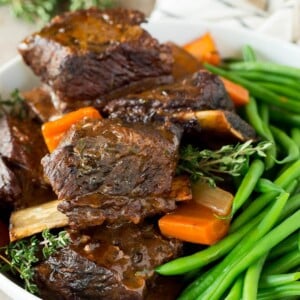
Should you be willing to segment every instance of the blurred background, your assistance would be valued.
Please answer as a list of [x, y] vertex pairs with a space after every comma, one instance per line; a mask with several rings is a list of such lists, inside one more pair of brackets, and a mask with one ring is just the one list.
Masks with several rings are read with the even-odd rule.
[[19, 42], [27, 35], [37, 30], [42, 26], [54, 15], [62, 11], [89, 7], [92, 6], [98, 6], [102, 8], [119, 6], [129, 8], [134, 8], [143, 11], [148, 17], [154, 8], [155, 0], [95, 0], [89, 1], [75, 0], [71, 1], [53, 0], [0, 0], [0, 65], [17, 55], [16, 47]]
[[162, 21], [195, 22], [203, 21], [210, 22], [219, 23], [225, 26], [237, 27], [241, 27], [268, 35], [274, 36], [282, 40], [295, 43], [299, 43], [300, 39], [300, 0], [175, 0], [89, 0], [87, 1], [81, 0], [0, 0], [0, 66], [17, 54], [16, 48], [18, 43], [27, 35], [37, 30], [42, 26], [54, 15], [63, 11], [96, 6], [103, 8], [121, 6], [121, 7], [134, 8], [143, 11], [149, 18], [150, 22]]

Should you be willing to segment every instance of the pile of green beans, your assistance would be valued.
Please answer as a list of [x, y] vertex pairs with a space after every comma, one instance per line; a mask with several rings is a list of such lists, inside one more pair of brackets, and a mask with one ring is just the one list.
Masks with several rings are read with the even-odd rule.
[[272, 145], [268, 150], [264, 160], [256, 158], [252, 160], [239, 185], [235, 194], [231, 215], [231, 226], [228, 235], [217, 243], [191, 255], [179, 258], [158, 267], [156, 271], [162, 275], [184, 275], [188, 284], [179, 297], [180, 300], [216, 300], [223, 299], [230, 300], [239, 299], [250, 300], [261, 299], [265, 300], [282, 299], [292, 299], [300, 297], [300, 111], [300, 69], [267, 62], [259, 62], [252, 48], [246, 45], [243, 50], [243, 61], [230, 63], [221, 68], [206, 64], [205, 67], [211, 72], [224, 77], [243, 86], [250, 91], [250, 102], [240, 111], [244, 118], [252, 125], [260, 139], [269, 141]]

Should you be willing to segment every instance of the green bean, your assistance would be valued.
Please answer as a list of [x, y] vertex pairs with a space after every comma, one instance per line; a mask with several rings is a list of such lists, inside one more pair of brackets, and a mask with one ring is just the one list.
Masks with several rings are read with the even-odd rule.
[[244, 277], [240, 276], [238, 278], [232, 286], [232, 287], [227, 295], [224, 300], [237, 300], [242, 299], [242, 294], [243, 282], [243, 278]]
[[[282, 173], [273, 181], [269, 181], [274, 175], [269, 172], [263, 175], [269, 180], [260, 179], [264, 172], [264, 164], [259, 160], [253, 161], [248, 171], [240, 183], [235, 196], [232, 211], [232, 216], [243, 206], [253, 193], [254, 186], [264, 193], [256, 198], [234, 221], [231, 226], [230, 233], [218, 243], [190, 256], [179, 258], [157, 268], [157, 272], [164, 275], [174, 275], [205, 270], [201, 268], [223, 257], [221, 262], [202, 273], [185, 290], [179, 299], [224, 299], [224, 293], [228, 291], [226, 299], [255, 299], [261, 297], [269, 297], [270, 291], [269, 286], [290, 285], [292, 274], [274, 275], [268, 275], [275, 270], [284, 270], [283, 265], [289, 269], [300, 265], [300, 259], [295, 253], [297, 249], [297, 240], [292, 233], [300, 228], [300, 194], [296, 194], [286, 202], [288, 194], [282, 190], [288, 190], [291, 194], [297, 189], [300, 172], [300, 117], [297, 116], [300, 111], [300, 97], [296, 91], [300, 91], [300, 80], [298, 87], [295, 78], [300, 79], [300, 69], [286, 67], [282, 68], [276, 65], [275, 72], [289, 72], [291, 77], [281, 80], [279, 75], [271, 73], [265, 70], [256, 72], [264, 83], [254, 83], [247, 80], [247, 75], [243, 76], [242, 71], [227, 72], [216, 67], [205, 64], [209, 70], [244, 86], [260, 101], [262, 109], [259, 114], [255, 99], [251, 98], [250, 102], [244, 109], [249, 122], [262, 138], [273, 142], [273, 152], [268, 153], [267, 157], [269, 161], [265, 160], [266, 171], [274, 167], [275, 162], [285, 164], [286, 169], [280, 168]], [[286, 122], [291, 130], [291, 138], [282, 130], [273, 126], [268, 127], [269, 121], [282, 122], [281, 111], [287, 120]], [[244, 47], [244, 59], [258, 65], [250, 48]], [[257, 288], [264, 261], [272, 248], [273, 248], [268, 257], [269, 266], [264, 267], [262, 284]], [[284, 158], [280, 161], [276, 161], [276, 140]], [[240, 65], [237, 63], [232, 63], [229, 68]], [[290, 243], [293, 247], [288, 248], [284, 243]], [[281, 83], [278, 88], [274, 83]], [[269, 261], [275, 257], [277, 261]], [[254, 70], [249, 72], [255, 75]], [[280, 254], [285, 256], [279, 259]], [[284, 288], [282, 294], [286, 295]], [[280, 196], [275, 199], [280, 191]], [[276, 106], [282, 111], [276, 110]], [[292, 121], [288, 118], [292, 115]], [[264, 80], [262, 74], [266, 75]]]
[[297, 194], [291, 197], [290, 198], [283, 210], [281, 215], [279, 219], [280, 222], [289, 216], [297, 210], [300, 209], [300, 194]]
[[278, 286], [266, 289], [261, 289], [258, 294], [258, 300], [268, 300], [283, 299], [287, 299], [287, 297], [294, 296], [299, 296], [300, 294], [300, 282], [294, 282], [292, 283]]
[[[254, 218], [248, 223], [244, 226], [239, 229], [236, 233], [239, 234], [239, 238], [244, 240], [239, 243], [250, 244], [264, 234], [272, 225], [272, 220], [269, 219], [274, 218], [275, 212], [281, 209], [284, 205], [286, 201], [286, 193], [277, 201], [276, 205], [271, 208], [266, 209], [260, 212], [260, 214]], [[215, 249], [220, 247], [222, 243], [224, 245], [225, 241], [232, 242], [233, 240], [234, 234], [230, 234], [222, 240], [217, 244], [210, 247], [203, 251], [198, 253], [198, 258], [194, 255], [184, 258], [180, 258], [176, 260], [181, 264], [170, 262], [163, 266], [168, 266], [167, 271], [170, 271], [170, 265], [172, 267], [171, 272], [166, 274], [168, 275], [181, 274], [177, 272], [180, 267], [182, 269], [193, 264], [194, 268], [199, 266], [202, 259], [202, 266], [205, 264], [205, 256], [201, 255], [215, 247]], [[191, 284], [187, 287], [184, 293], [184, 297], [190, 297], [189, 290], [195, 286], [197, 286], [197, 293], [201, 289], [203, 289], [211, 283], [208, 275], [213, 279], [213, 273], [217, 273], [218, 271], [222, 270], [223, 266], [230, 260], [233, 254], [240, 251], [240, 247], [235, 247], [231, 252], [225, 259], [225, 261], [218, 265], [213, 269], [208, 272], [211, 274], [205, 274], [206, 279], [204, 281], [203, 278], [205, 276], [201, 276]], [[244, 231], [245, 227], [251, 225], [251, 229], [253, 231], [250, 235], [250, 231], [246, 234], [241, 235], [241, 231]], [[253, 227], [254, 221], [257, 225], [259, 222], [262, 223]], [[206, 263], [207, 264], [212, 260], [208, 260]], [[238, 244], [236, 242], [232, 247]], [[257, 222], [257, 219], [262, 220]], [[174, 269], [177, 269], [175, 274]], [[275, 195], [279, 193], [276, 191]], [[227, 247], [226, 250], [230, 250]], [[191, 257], [194, 260], [190, 260]], [[161, 273], [165, 275], [166, 273]], [[223, 247], [220, 248], [223, 250]]]
[[246, 105], [245, 106], [245, 112], [247, 120], [250, 124], [255, 130], [259, 135], [267, 140], [269, 140], [269, 136], [266, 134], [265, 129], [263, 125], [263, 122], [258, 113], [257, 108], [256, 100], [252, 97], [250, 97], [250, 100], [248, 104]]
[[279, 161], [277, 161], [277, 164], [284, 164], [290, 162], [292, 162], [298, 159], [299, 159], [299, 155], [300, 155], [298, 146], [297, 145], [285, 132], [278, 128], [274, 126], [270, 126], [272, 132], [274, 136], [276, 141], [278, 141], [287, 154], [285, 158]]
[[245, 45], [242, 50], [244, 62], [245, 61], [253, 62], [256, 61], [256, 55], [253, 49], [250, 45]]
[[292, 98], [296, 100], [300, 101], [300, 97], [299, 90], [296, 90], [282, 85], [278, 85], [273, 83], [268, 83], [260, 82], [259, 84], [269, 90], [281, 96], [285, 96], [289, 98]]
[[198, 269], [194, 269], [185, 273], [184, 274], [183, 279], [182, 279], [185, 284], [188, 284], [194, 280], [202, 274], [203, 270], [200, 268], [196, 268]]
[[262, 288], [276, 287], [276, 286], [285, 284], [290, 283], [296, 281], [300, 279], [300, 272], [294, 272], [296, 273], [291, 273], [275, 275], [269, 275], [261, 278], [261, 280], [259, 283], [259, 287]]
[[156, 268], [156, 270], [159, 274], [166, 275], [178, 275], [183, 274], [188, 272], [202, 267], [216, 260], [221, 258], [225, 255], [252, 229], [259, 223], [265, 214], [263, 211], [258, 216], [243, 226], [237, 231], [224, 237], [221, 241], [205, 249], [191, 255], [184, 257], [178, 258]]
[[277, 155], [277, 150], [275, 141], [272, 133], [269, 127], [269, 110], [267, 105], [263, 104], [260, 106], [261, 110], [261, 118], [263, 123], [262, 123], [265, 133], [268, 137], [268, 139], [272, 144], [272, 146], [266, 150], [265, 164], [267, 170], [271, 169], [275, 164]]
[[256, 187], [255, 185], [255, 190], [262, 193], [266, 193], [274, 191], [280, 192], [284, 191], [283, 189], [276, 185], [270, 180], [265, 178], [260, 178], [257, 182]]
[[300, 265], [300, 253], [299, 249], [296, 249], [286, 254], [280, 258], [275, 261], [272, 262], [272, 264], [268, 264], [264, 269], [263, 273], [264, 275], [285, 273]]
[[265, 83], [272, 83], [277, 84], [282, 86], [286, 86], [296, 90], [300, 91], [299, 82], [299, 81], [292, 78], [283, 77], [276, 74], [266, 73], [268, 72], [254, 71], [238, 71], [232, 70], [233, 74], [244, 78], [253, 81], [258, 84]]
[[[259, 106], [259, 111], [262, 121], [266, 124], [264, 125], [269, 126], [270, 119], [270, 115], [269, 111], [270, 107], [265, 103], [260, 103]], [[267, 128], [268, 130], [268, 127]], [[270, 130], [269, 131], [270, 133]]]
[[256, 300], [257, 298], [258, 285], [262, 268], [263, 268], [267, 255], [266, 253], [264, 256], [263, 256], [249, 267], [246, 272], [244, 282], [243, 291], [243, 295], [242, 299], [245, 300]]
[[256, 71], [262, 71], [268, 73], [276, 74], [281, 75], [284, 77], [289, 77], [297, 79], [300, 79], [300, 69], [298, 68], [288, 66], [280, 65], [275, 63], [267, 62], [238, 62], [236, 63], [232, 63], [228, 65], [229, 69], [231, 70], [235, 70]]
[[279, 225], [272, 230], [257, 242], [246, 254], [236, 258], [234, 264], [226, 269], [210, 286], [205, 292], [199, 295], [196, 299], [206, 300], [213, 300], [220, 299], [223, 294], [237, 276], [247, 269], [248, 267], [262, 256], [269, 252], [272, 248], [294, 232], [300, 229], [300, 210], [299, 210], [284, 221]]
[[287, 193], [288, 192], [291, 195], [293, 195], [297, 190], [299, 183], [297, 179], [293, 180], [285, 189]]
[[259, 108], [259, 115], [262, 121], [262, 126], [265, 133], [265, 136], [267, 136], [267, 140], [271, 142], [273, 146], [268, 149], [267, 149], [265, 161], [266, 167], [267, 170], [271, 169], [274, 165], [277, 154], [276, 144], [272, 133], [269, 127], [270, 118], [269, 115], [269, 106], [264, 103], [260, 103]]
[[248, 89], [251, 94], [255, 97], [259, 99], [263, 102], [267, 104], [276, 106], [290, 111], [300, 113], [300, 102], [282, 97], [257, 84], [235, 75], [229, 72], [211, 65], [206, 63], [204, 65], [205, 68], [213, 73], [224, 77], [243, 86]]
[[[288, 189], [291, 193], [297, 188], [300, 171], [300, 142], [300, 128], [299, 137], [297, 141], [297, 129], [289, 136], [282, 130], [273, 126], [269, 127], [269, 105], [286, 110], [288, 114], [295, 115], [300, 112], [300, 98], [291, 87], [300, 91], [294, 79], [288, 77], [289, 89], [283, 84], [278, 89], [271, 80], [273, 76], [277, 82], [281, 82], [278, 75], [268, 73], [265, 86], [253, 83], [236, 75], [206, 64], [210, 70], [233, 81], [245, 86], [251, 94], [260, 100], [264, 108], [260, 117], [254, 98], [245, 108], [246, 115], [250, 123], [261, 137], [267, 140], [272, 140], [274, 144], [272, 156], [268, 156], [270, 162], [265, 161], [266, 169], [272, 169], [276, 160], [276, 145], [274, 139], [286, 155], [280, 163], [285, 164], [295, 161], [284, 170], [273, 182], [260, 179], [264, 171], [264, 164], [259, 159], [253, 162], [240, 184], [235, 197], [232, 212], [233, 216], [251, 196], [254, 187], [270, 191], [259, 196], [250, 204], [248, 208], [237, 217], [232, 224], [227, 243], [220, 247], [222, 241], [195, 254], [172, 261], [158, 268], [158, 272], [165, 275], [183, 274], [191, 270], [196, 270], [226, 255], [224, 259], [215, 266], [199, 276], [193, 283], [188, 286], [179, 299], [220, 299], [231, 285], [226, 299], [241, 299], [241, 287], [244, 283], [243, 299], [256, 299], [258, 280], [263, 264], [263, 259], [266, 259], [267, 254], [272, 248], [299, 228], [300, 210], [300, 194], [296, 194], [285, 204], [288, 194], [282, 190]], [[251, 48], [244, 47], [244, 59], [256, 64]], [[288, 71], [295, 77], [294, 68], [279, 68], [279, 72]], [[231, 237], [235, 237], [238, 244], [230, 251], [229, 244], [235, 239]], [[289, 284], [288, 277], [279, 279], [274, 277], [273, 279]], [[274, 121], [273, 108], [270, 112], [270, 120]], [[275, 93], [284, 94], [285, 93], [288, 97], [279, 96]], [[259, 298], [264, 291], [259, 289]], [[240, 234], [241, 229], [248, 234]], [[257, 217], [261, 217], [261, 221], [256, 221]], [[241, 275], [247, 269], [246, 276]], [[279, 191], [281, 195], [275, 200]], [[287, 266], [290, 260], [285, 260]], [[300, 68], [298, 71], [300, 80]], [[279, 223], [283, 218], [287, 218]]]
[[[192, 299], [200, 293], [205, 293], [205, 290], [209, 290], [209, 287], [217, 280], [219, 275], [226, 272], [230, 270], [231, 266], [235, 264], [236, 258], [241, 257], [253, 247], [257, 241], [267, 233], [273, 226], [279, 217], [282, 210], [287, 200], [289, 195], [283, 191], [278, 197], [278, 198], [270, 210], [266, 211], [265, 216], [260, 223], [245, 236], [242, 240], [239, 245], [235, 246], [231, 252], [226, 256], [224, 260], [217, 265], [205, 274], [188, 286], [188, 288], [184, 291], [179, 299]], [[243, 245], [241, 248], [240, 244]]]
[[300, 128], [292, 128], [291, 131], [291, 137], [293, 140], [297, 145], [300, 150]]
[[266, 194], [263, 194], [255, 199], [247, 208], [248, 209], [244, 211], [239, 215], [237, 217], [232, 223], [229, 231], [230, 233], [234, 232], [239, 229], [239, 228], [250, 220], [260, 211], [272, 201], [273, 201], [276, 196], [279, 193], [275, 192], [270, 192]]
[[272, 146], [266, 150], [266, 156], [265, 160], [266, 170], [270, 169], [274, 166], [276, 157], [276, 147], [275, 142], [273, 136], [266, 123], [263, 121], [259, 115], [257, 108], [256, 100], [252, 97], [250, 97], [250, 101], [249, 102], [245, 107], [245, 111], [246, 117], [248, 121], [250, 124], [260, 136], [269, 141], [272, 143]]
[[298, 113], [294, 113], [286, 111], [280, 110], [274, 108], [270, 108], [270, 119], [280, 124], [285, 124], [292, 127], [293, 126], [299, 127], [300, 129], [300, 116]]
[[[247, 222], [255, 216], [256, 214], [276, 197], [276, 192], [272, 192], [270, 193], [264, 194], [260, 196], [254, 201], [250, 204], [248, 208], [237, 217], [233, 222], [230, 227], [230, 232], [233, 232], [239, 228], [239, 227]], [[290, 166], [274, 181], [275, 185], [285, 189], [289, 184], [300, 176], [300, 161], [298, 160]]]
[[289, 253], [296, 249], [298, 249], [298, 245], [299, 239], [298, 233], [296, 233], [292, 235], [272, 249], [268, 256], [268, 260], [276, 259], [277, 258], [287, 253]]
[[240, 207], [244, 204], [251, 194], [252, 193], [257, 182], [262, 175], [264, 171], [264, 165], [262, 161], [257, 159], [251, 163], [251, 164], [238, 189], [236, 193], [233, 201], [232, 212], [232, 217]]

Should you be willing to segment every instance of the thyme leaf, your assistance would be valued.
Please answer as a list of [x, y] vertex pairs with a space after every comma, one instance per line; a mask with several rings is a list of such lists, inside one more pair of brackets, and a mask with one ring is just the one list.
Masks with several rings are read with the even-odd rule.
[[9, 114], [20, 119], [25, 119], [28, 115], [28, 110], [24, 100], [21, 96], [18, 89], [15, 89], [11, 94], [9, 99], [3, 99], [0, 94], [0, 113]]
[[112, 7], [116, 1], [112, 0], [90, 0], [86, 1], [82, 0], [70, 0], [66, 1], [52, 0], [0, 0], [0, 5], [9, 5], [12, 12], [16, 17], [32, 23], [41, 20], [43, 24], [47, 22], [55, 15], [64, 11], [81, 9], [86, 8], [93, 6], [100, 8], [105, 8]]
[[223, 180], [222, 175], [227, 174], [233, 176], [239, 176], [244, 168], [248, 163], [250, 155], [256, 155], [262, 157], [266, 157], [265, 151], [271, 146], [271, 142], [261, 142], [256, 145], [253, 145], [253, 141], [249, 140], [242, 144], [232, 145], [226, 145], [216, 151], [204, 149], [200, 151], [195, 147], [188, 145], [181, 149], [179, 162], [177, 168], [177, 173], [187, 173], [190, 175], [191, 179], [196, 181], [200, 179], [209, 183], [210, 185], [215, 186], [215, 182]]
[[34, 294], [38, 293], [37, 285], [33, 282], [34, 274], [34, 265], [40, 260], [38, 255], [41, 251], [45, 260], [49, 257], [59, 249], [65, 247], [70, 243], [70, 239], [68, 233], [64, 231], [59, 232], [58, 235], [51, 234], [49, 230], [47, 229], [42, 232], [42, 242], [35, 236], [31, 237], [30, 239], [26, 239], [11, 243], [7, 246], [0, 249], [0, 272], [9, 271], [15, 274], [19, 274], [20, 278], [24, 280], [25, 289]]

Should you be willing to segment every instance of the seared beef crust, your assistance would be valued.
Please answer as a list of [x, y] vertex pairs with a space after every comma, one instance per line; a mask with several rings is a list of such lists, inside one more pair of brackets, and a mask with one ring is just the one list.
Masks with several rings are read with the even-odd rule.
[[111, 101], [104, 107], [103, 112], [111, 118], [119, 118], [129, 122], [151, 122], [157, 120], [163, 120], [167, 119], [176, 120], [173, 116], [174, 113], [189, 111], [213, 110], [218, 109], [232, 111], [234, 107], [232, 102], [228, 96], [223, 84], [219, 77], [204, 70], [201, 70], [191, 75], [172, 84], [160, 86], [148, 91], [140, 93], [128, 95]]
[[123, 123], [119, 120], [86, 120], [75, 125], [66, 135], [63, 141], [55, 151], [43, 158], [42, 163], [45, 174], [59, 199], [65, 200], [59, 206], [60, 210], [68, 215], [71, 225], [78, 227], [83, 227], [100, 224], [106, 219], [111, 222], [128, 220], [137, 223], [147, 216], [170, 211], [174, 209], [176, 199], [170, 197], [172, 183], [178, 157], [178, 149], [181, 133], [177, 127], [173, 126], [169, 129], [152, 125], [135, 124], [135, 125]]
[[88, 9], [65, 14], [54, 19], [40, 31], [26, 38], [19, 46], [19, 50], [24, 60], [42, 80], [52, 88], [59, 101], [74, 108], [74, 102], [78, 102], [98, 99], [97, 106], [101, 105], [102, 99], [118, 90], [117, 95], [122, 95], [122, 89], [127, 93], [130, 86], [141, 89], [145, 89], [142, 83], [147, 82], [148, 87], [170, 81], [173, 60], [170, 48], [165, 45], [161, 45], [138, 25], [144, 21], [144, 15], [139, 12], [119, 8], [111, 10]]
[[[37, 266], [36, 271], [36, 281], [41, 292], [41, 296], [46, 299], [101, 299], [117, 300], [122, 299], [145, 299], [149, 293], [148, 286], [155, 289], [155, 283], [160, 281], [160, 277], [153, 272], [155, 267], [179, 255], [181, 251], [182, 243], [177, 240], [163, 238], [152, 225], [147, 224], [139, 225], [125, 224], [119, 227], [101, 226], [72, 235], [73, 243], [67, 248], [60, 250], [48, 259]], [[159, 295], [165, 299], [163, 293]]]
[[0, 135], [1, 139], [0, 148], [0, 208], [6, 206], [6, 210], [17, 209], [23, 208], [48, 201], [53, 199], [54, 195], [50, 187], [46, 183], [43, 176], [43, 171], [40, 162], [43, 156], [48, 152], [42, 136], [39, 124], [28, 118], [23, 119], [9, 115], [3, 114], [0, 118]]

